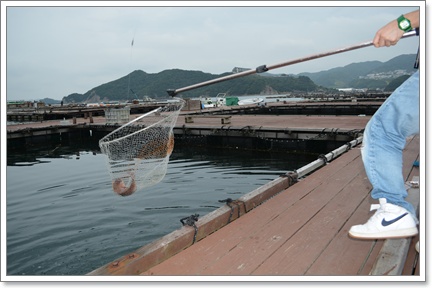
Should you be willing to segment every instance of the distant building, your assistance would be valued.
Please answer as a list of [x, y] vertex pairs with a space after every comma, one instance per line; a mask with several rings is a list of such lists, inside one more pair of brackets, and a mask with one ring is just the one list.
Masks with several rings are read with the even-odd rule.
[[368, 90], [364, 88], [363, 89], [353, 88], [352, 88], [339, 88], [338, 91], [343, 92], [365, 92]]
[[[34, 107], [34, 106], [36, 102], [30, 101], [11, 101], [7, 102], [7, 107], [8, 109], [19, 108], [30, 108]], [[42, 101], [41, 105], [44, 104]]]
[[373, 73], [368, 74], [365, 76], [359, 76], [359, 79], [371, 79], [375, 80], [386, 79], [390, 79], [397, 78], [404, 75], [411, 75], [415, 72], [411, 71], [408, 71], [403, 69], [399, 69], [397, 70], [389, 71], [385, 72]]
[[251, 70], [251, 68], [243, 68], [239, 67], [235, 67], [232, 69], [232, 73], [238, 73], [246, 71]]

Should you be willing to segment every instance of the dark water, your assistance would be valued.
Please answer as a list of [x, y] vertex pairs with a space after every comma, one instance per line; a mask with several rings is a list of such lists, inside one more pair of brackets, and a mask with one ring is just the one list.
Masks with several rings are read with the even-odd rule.
[[316, 159], [316, 154], [269, 153], [236, 149], [221, 149], [192, 147], [188, 145], [176, 145], [170, 160], [167, 174], [163, 180], [155, 186], [139, 191], [128, 197], [121, 197], [113, 194], [104, 155], [100, 154], [99, 148], [94, 144], [69, 146], [53, 144], [32, 149], [8, 151], [7, 182], [7, 275], [83, 275], [181, 227], [180, 219], [196, 213], [202, 216], [224, 205], [218, 201], [229, 197], [235, 199], [276, 178], [281, 174], [300, 167]]

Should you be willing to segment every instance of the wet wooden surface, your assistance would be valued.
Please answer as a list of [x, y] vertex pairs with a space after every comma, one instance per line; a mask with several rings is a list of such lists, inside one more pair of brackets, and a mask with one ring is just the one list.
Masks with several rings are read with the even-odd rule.
[[[330, 276], [347, 275], [369, 275], [385, 240], [366, 241], [349, 238], [348, 233], [350, 226], [366, 222], [373, 212], [369, 212], [370, 205], [377, 202], [369, 197], [371, 186], [366, 176], [361, 159], [359, 148], [354, 148], [330, 163], [231, 223], [172, 257], [142, 273], [141, 275], [264, 275], [269, 276], [282, 275], [286, 276], [311, 275], [326, 275]], [[419, 137], [410, 140], [404, 152], [404, 175], [407, 180], [419, 174], [418, 168], [412, 166], [413, 161], [417, 160], [419, 155]], [[408, 274], [413, 270], [411, 265], [414, 260], [413, 241], [407, 259], [406, 267], [403, 273]]]
[[[230, 124], [226, 124], [225, 126], [233, 126], [237, 127], [252, 126], [256, 127], [293, 128], [309, 128], [313, 129], [326, 128], [353, 129], [363, 129], [370, 118], [370, 116], [325, 116], [309, 115], [311, 116], [303, 115], [231, 115]], [[180, 115], [176, 125], [181, 126], [185, 124], [192, 127], [196, 126], [209, 125], [221, 126], [220, 119], [204, 118], [198, 118], [194, 119], [194, 123], [185, 123], [183, 115]]]

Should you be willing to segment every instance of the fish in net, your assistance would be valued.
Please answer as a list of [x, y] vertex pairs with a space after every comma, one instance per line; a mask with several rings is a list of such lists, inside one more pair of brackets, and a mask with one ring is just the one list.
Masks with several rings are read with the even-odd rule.
[[113, 191], [119, 195], [123, 196], [127, 196], [132, 194], [136, 191], [152, 186], [160, 182], [165, 176], [169, 159], [174, 147], [174, 139], [173, 128], [176, 123], [179, 114], [185, 102], [180, 98], [175, 102], [171, 102], [165, 106], [149, 112], [125, 124], [102, 138], [99, 142], [99, 146], [103, 154], [107, 155], [107, 164], [112, 182]]

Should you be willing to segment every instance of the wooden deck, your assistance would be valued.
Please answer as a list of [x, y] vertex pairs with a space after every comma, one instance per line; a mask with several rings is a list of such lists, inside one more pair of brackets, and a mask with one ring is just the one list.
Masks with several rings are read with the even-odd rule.
[[[247, 126], [280, 128], [281, 129], [291, 129], [295, 128], [312, 129], [320, 129], [329, 128], [349, 130], [360, 129], [364, 129], [371, 116], [339, 116], [297, 115], [231, 115], [230, 124], [224, 126], [232, 126], [243, 127]], [[177, 122], [177, 126], [181, 126], [185, 124], [191, 127], [207, 125], [221, 126], [219, 119], [203, 118], [199, 118], [194, 121], [194, 123], [186, 123], [184, 115], [180, 115]]]
[[[230, 124], [224, 126], [230, 126], [243, 127], [247, 126], [279, 128], [283, 129], [298, 128], [321, 129], [328, 128], [348, 130], [363, 129], [371, 116], [320, 116], [312, 115], [310, 116], [304, 115], [233, 115], [232, 114]], [[7, 125], [7, 131], [11, 132], [28, 129], [63, 126], [73, 126], [71, 118], [69, 119], [70, 125], [62, 125], [62, 120], [54, 120], [34, 122], [28, 122], [11, 125]], [[198, 118], [192, 123], [186, 123], [187, 111], [179, 116], [176, 125], [178, 127], [186, 126], [187, 127], [211, 126], [218, 127], [222, 126], [220, 119], [208, 117]], [[94, 116], [91, 123], [90, 118], [76, 118], [77, 125], [87, 125], [91, 126], [93, 124], [98, 125], [107, 123], [105, 117], [101, 116]], [[142, 115], [131, 115], [130, 118], [131, 120]]]
[[[366, 241], [349, 238], [347, 232], [352, 225], [364, 223], [372, 215], [369, 209], [372, 201], [369, 195], [371, 187], [364, 170], [360, 154], [360, 148], [356, 147], [325, 166], [214, 233], [199, 241], [161, 263], [141, 273], [141, 275], [173, 275], [191, 276], [204, 275], [219, 276], [223, 275], [240, 276], [310, 276], [314, 275], [339, 276], [368, 275], [377, 272], [377, 262], [385, 262], [381, 251], [390, 240]], [[419, 136], [410, 140], [404, 152], [404, 167], [403, 172], [407, 180], [419, 175], [418, 168], [411, 165], [419, 156]], [[382, 275], [392, 275], [397, 266], [402, 266], [401, 271], [402, 275], [411, 275], [415, 256], [413, 245], [417, 242], [410, 239], [403, 239], [407, 244], [408, 255], [402, 263], [381, 263], [381, 269], [386, 266], [390, 267], [385, 271], [381, 271]], [[199, 220], [197, 224], [199, 230]]]

